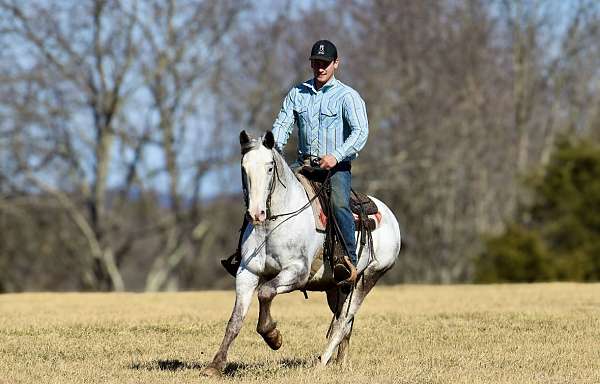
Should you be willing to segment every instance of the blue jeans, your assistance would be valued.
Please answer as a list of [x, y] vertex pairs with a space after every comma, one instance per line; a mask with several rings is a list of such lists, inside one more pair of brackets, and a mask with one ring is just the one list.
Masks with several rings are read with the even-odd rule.
[[330, 178], [331, 188], [331, 200], [332, 208], [342, 236], [345, 243], [348, 249], [349, 256], [353, 264], [357, 265], [355, 230], [354, 218], [350, 208], [351, 180], [352, 178], [350, 170], [334, 170]]

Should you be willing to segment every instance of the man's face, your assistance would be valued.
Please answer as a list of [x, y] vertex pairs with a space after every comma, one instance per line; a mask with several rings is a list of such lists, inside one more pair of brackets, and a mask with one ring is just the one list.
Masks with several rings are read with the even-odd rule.
[[311, 59], [311, 67], [313, 71], [314, 77], [321, 85], [327, 83], [333, 75], [335, 70], [338, 68], [339, 63], [339, 59], [332, 61], [327, 61]]

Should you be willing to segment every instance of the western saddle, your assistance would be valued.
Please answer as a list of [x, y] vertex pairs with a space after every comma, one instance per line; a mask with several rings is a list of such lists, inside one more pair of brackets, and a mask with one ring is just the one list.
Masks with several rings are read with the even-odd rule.
[[[308, 197], [311, 202], [317, 230], [326, 234], [323, 251], [323, 261], [327, 260], [331, 265], [335, 280], [340, 283], [350, 280], [354, 281], [356, 276], [351, 277], [351, 271], [356, 269], [352, 266], [341, 240], [341, 236], [332, 223], [334, 222], [332, 208], [329, 200], [330, 194], [329, 184], [327, 178], [329, 171], [309, 165], [305, 165], [295, 170], [296, 176], [304, 187]], [[351, 190], [350, 207], [355, 219], [355, 229], [359, 234], [359, 249], [357, 249], [357, 259], [360, 259], [364, 246], [368, 243], [372, 250], [372, 239], [371, 232], [376, 229], [381, 220], [381, 215], [375, 203], [365, 194]]]

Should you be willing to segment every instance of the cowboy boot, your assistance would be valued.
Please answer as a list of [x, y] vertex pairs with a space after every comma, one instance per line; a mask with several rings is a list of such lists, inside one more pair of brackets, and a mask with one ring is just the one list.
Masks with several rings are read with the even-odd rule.
[[357, 272], [356, 268], [348, 256], [344, 255], [343, 257], [339, 258], [333, 269], [334, 278], [338, 285], [354, 285], [357, 277]]
[[221, 259], [221, 264], [226, 271], [234, 277], [236, 277], [237, 272], [238, 268], [241, 263], [241, 246], [244, 233], [249, 223], [249, 219], [248, 221], [245, 215], [244, 220], [240, 229], [240, 233], [237, 248], [235, 253], [225, 259]]
[[220, 260], [221, 264], [226, 271], [231, 275], [236, 278], [237, 271], [239, 266], [241, 262], [241, 254], [238, 249], [235, 253], [228, 257], [228, 258]]

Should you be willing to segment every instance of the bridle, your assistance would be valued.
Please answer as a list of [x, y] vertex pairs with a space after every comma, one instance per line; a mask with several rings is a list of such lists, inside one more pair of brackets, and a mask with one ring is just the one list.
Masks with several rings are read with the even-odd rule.
[[[268, 185], [268, 191], [266, 203], [267, 216], [267, 220], [275, 220], [271, 214], [271, 199], [276, 187], [277, 183], [281, 184], [283, 188], [287, 189], [286, 185], [282, 181], [279, 173], [278, 160], [275, 153], [275, 149], [271, 149], [274, 169]], [[244, 155], [251, 151], [260, 147], [261, 143], [258, 139], [251, 139], [249, 142], [242, 145], [242, 161]], [[246, 208], [249, 208], [249, 194], [247, 184], [247, 177], [245, 171], [241, 165], [242, 181], [242, 186]], [[275, 218], [281, 216], [276, 214]]]
[[[307, 201], [302, 207], [292, 212], [273, 215], [271, 213], [271, 197], [275, 190], [278, 181], [283, 187], [287, 189], [281, 180], [279, 173], [278, 165], [279, 161], [277, 152], [275, 154], [275, 149], [271, 149], [272, 153], [274, 171], [269, 183], [268, 194], [266, 203], [267, 207], [267, 221], [273, 221], [282, 217], [287, 217], [265, 233], [263, 241], [257, 246], [255, 252], [257, 252], [264, 247], [271, 234], [279, 227], [292, 218], [299, 214], [310, 206], [325, 191], [325, 187], [329, 182], [331, 175], [331, 170], [328, 170], [326, 177], [319, 189], [312, 198]], [[242, 161], [244, 155], [250, 151], [259, 147], [262, 143], [255, 139], [251, 139], [249, 142], [242, 144]], [[242, 175], [242, 184], [246, 208], [248, 209], [249, 205], [249, 200], [248, 189], [246, 183], [246, 175], [243, 167], [241, 167]], [[246, 220], [252, 223], [252, 219], [249, 215], [248, 210], [246, 210]], [[305, 290], [304, 292], [305, 298], [308, 298]], [[350, 300], [353, 298], [351, 294]]]
[[[284, 222], [308, 208], [321, 194], [324, 190], [324, 187], [329, 179], [332, 171], [328, 171], [326, 179], [317, 193], [304, 205], [300, 208], [292, 212], [273, 215], [271, 209], [271, 199], [276, 187], [279, 182], [285, 189], [287, 189], [286, 185], [282, 182], [279, 171], [277, 154], [275, 148], [271, 149], [272, 154], [274, 171], [269, 182], [267, 200], [266, 199], [267, 220], [273, 221], [281, 217], [289, 216]], [[244, 155], [262, 145], [261, 141], [257, 139], [251, 139], [250, 141], [242, 145], [242, 161]], [[246, 173], [241, 165], [242, 179], [242, 186], [246, 208], [249, 208], [249, 195], [246, 180]], [[249, 216], [247, 219], [253, 220]]]
[[[256, 252], [264, 247], [269, 237], [277, 228], [309, 207], [325, 190], [325, 188], [329, 183], [332, 171], [329, 169], [325, 178], [319, 189], [312, 198], [311, 198], [300, 208], [292, 212], [272, 215], [271, 208], [271, 199], [278, 182], [287, 190], [286, 186], [281, 180], [278, 164], [280, 163], [279, 155], [274, 148], [270, 148], [272, 156], [274, 169], [268, 187], [268, 194], [266, 199], [267, 221], [273, 221], [282, 217], [287, 217], [272, 228], [265, 232], [263, 241], [256, 247]], [[249, 196], [246, 182], [247, 176], [241, 164], [242, 179], [242, 186], [244, 195], [244, 199], [246, 207], [246, 220], [252, 223], [252, 218], [248, 215], [249, 201]], [[241, 163], [245, 154], [260, 147], [263, 143], [256, 139], [251, 139], [247, 142], [242, 144], [242, 156]], [[351, 290], [349, 300], [352, 300], [354, 289], [354, 285]], [[330, 332], [335, 317], [335, 313], [328, 333]], [[357, 257], [362, 253], [363, 247], [361, 242], [361, 248]], [[345, 242], [342, 241], [343, 247], [347, 249]], [[304, 292], [305, 298], [308, 298], [305, 290]], [[372, 238], [370, 241], [372, 251]], [[335, 219], [331, 220], [335, 223]], [[347, 313], [350, 307], [349, 304]]]
[[282, 185], [284, 189], [287, 189], [286, 185], [282, 182], [280, 177], [279, 172], [278, 164], [279, 162], [276, 157], [275, 150], [271, 149], [273, 161], [273, 167], [274, 167], [270, 182], [269, 183], [268, 193], [266, 203], [267, 216], [267, 220], [274, 220], [279, 215], [271, 216], [271, 198], [273, 194], [278, 183]]

